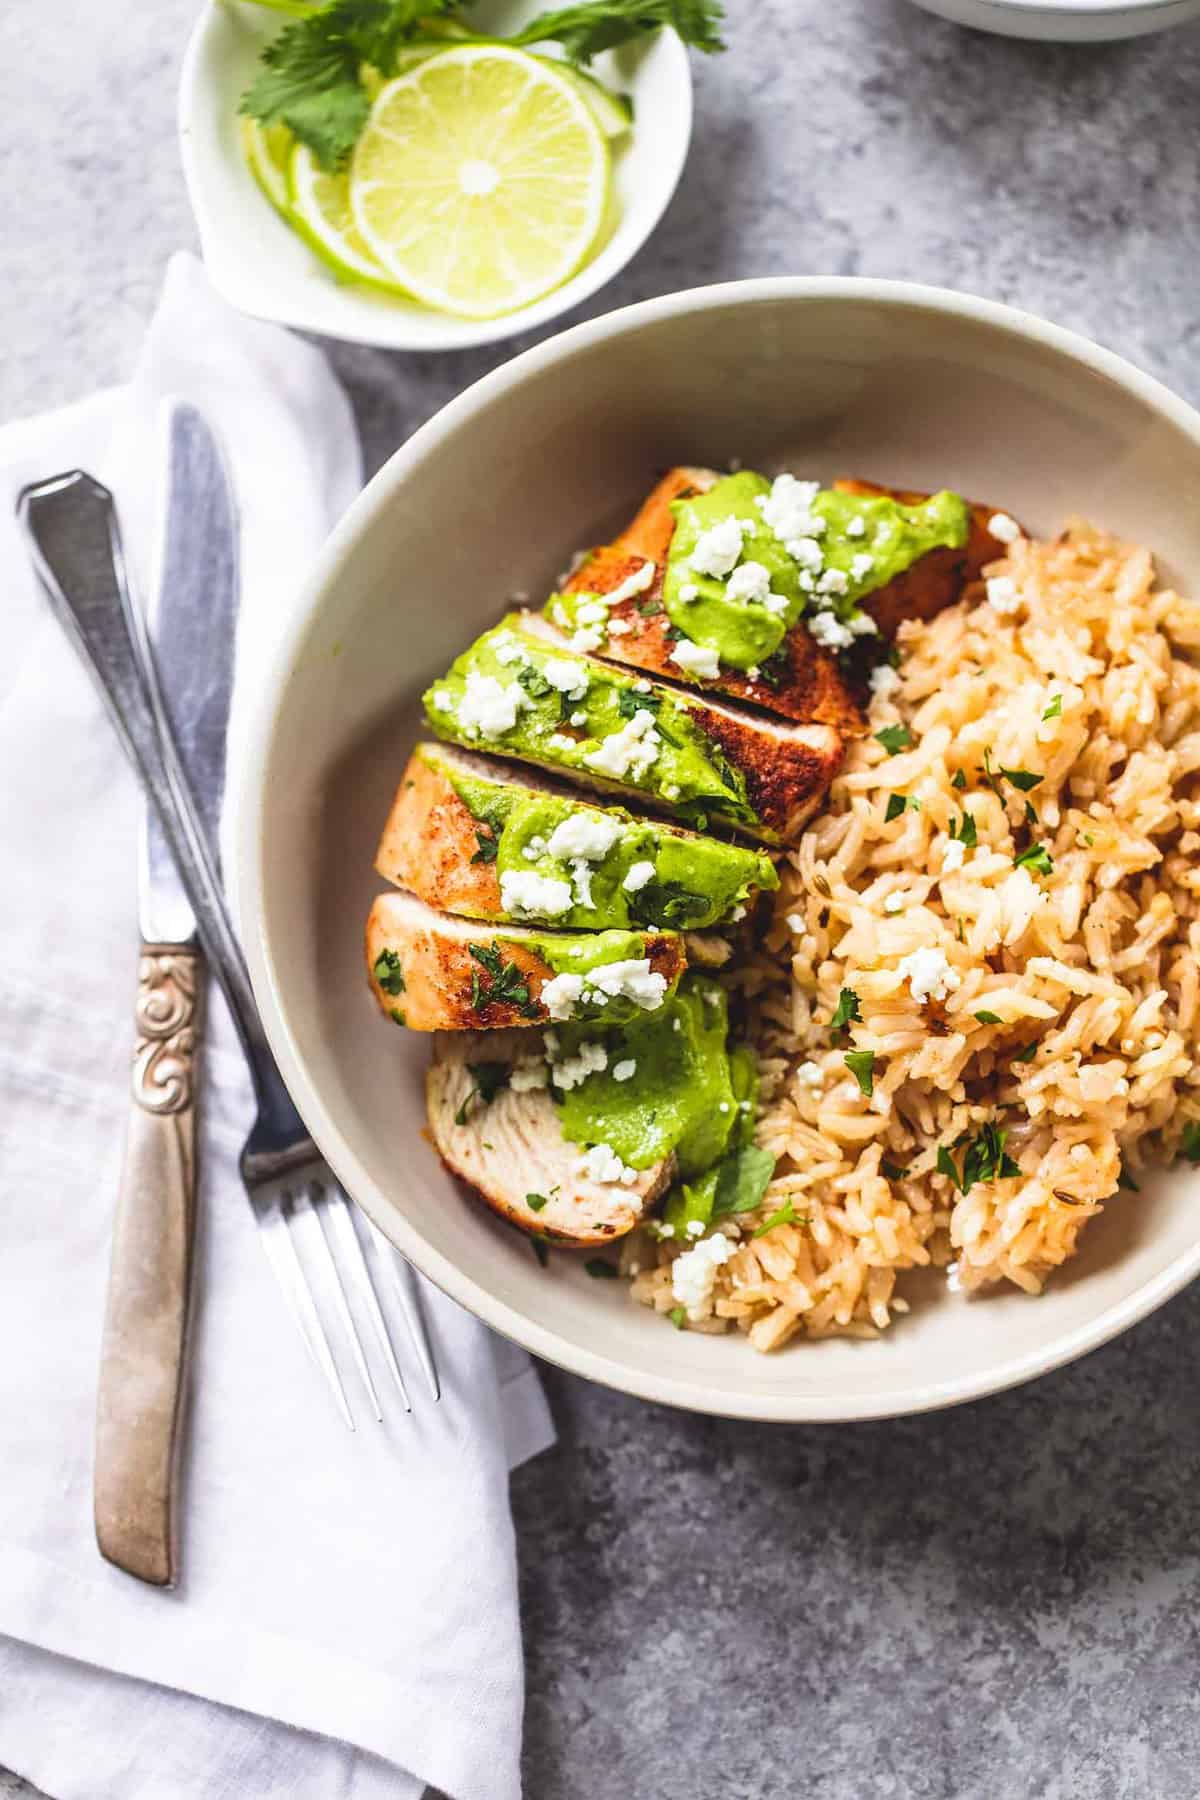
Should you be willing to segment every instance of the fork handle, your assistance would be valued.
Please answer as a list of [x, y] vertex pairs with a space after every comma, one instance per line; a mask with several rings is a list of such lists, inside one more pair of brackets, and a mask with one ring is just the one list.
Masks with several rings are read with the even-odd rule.
[[106, 1559], [149, 1584], [172, 1586], [176, 1575], [175, 1489], [196, 1210], [196, 1060], [202, 1019], [203, 969], [199, 953], [189, 946], [142, 943], [139, 961], [131, 1108], [114, 1226], [109, 1283], [99, 1371], [94, 1479], [94, 1514], [97, 1545]]

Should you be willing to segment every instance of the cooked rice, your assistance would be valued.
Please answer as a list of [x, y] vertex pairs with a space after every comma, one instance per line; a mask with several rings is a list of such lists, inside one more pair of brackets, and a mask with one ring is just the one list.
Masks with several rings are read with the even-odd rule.
[[[873, 1336], [909, 1307], [896, 1286], [900, 1272], [932, 1264], [965, 1290], [1008, 1281], [1032, 1294], [1074, 1252], [1081, 1229], [1117, 1191], [1122, 1171], [1177, 1156], [1186, 1127], [1200, 1121], [1200, 666], [1200, 607], [1157, 585], [1150, 553], [1074, 521], [1056, 543], [1017, 542], [988, 575], [1010, 575], [1020, 598], [1015, 612], [991, 605], [981, 590], [931, 621], [902, 628], [899, 684], [872, 703], [870, 735], [854, 745], [824, 809], [786, 860], [775, 916], [761, 957], [731, 979], [746, 992], [765, 1083], [758, 1139], [780, 1158], [761, 1212], [720, 1225], [737, 1246], [689, 1328], [721, 1332], [734, 1322], [762, 1352], [798, 1334]], [[954, 1155], [990, 1121], [1004, 1126], [1020, 1177], [978, 1181], [965, 1196], [936, 1167], [939, 1145]], [[681, 1249], [639, 1230], [622, 1251], [633, 1298], [666, 1314], [676, 1308], [670, 1266]], [[961, 982], [944, 1000], [918, 1003], [898, 965], [919, 947], [938, 947]], [[958, 870], [943, 871], [951, 826], [968, 809], [979, 839]], [[842, 1060], [847, 1049], [875, 1052], [874, 1093], [868, 1100]], [[858, 995], [862, 1019], [836, 1035], [828, 1024], [844, 986]], [[913, 746], [890, 756], [872, 734], [901, 722], [911, 727]], [[984, 779], [985, 752], [991, 769], [1036, 771], [1044, 779], [1027, 794], [1002, 776]], [[1013, 860], [1039, 841], [1054, 859], [1048, 877]], [[752, 1230], [790, 1201], [796, 1218], [753, 1240]], [[885, 823], [887, 798], [915, 795], [921, 806]]]

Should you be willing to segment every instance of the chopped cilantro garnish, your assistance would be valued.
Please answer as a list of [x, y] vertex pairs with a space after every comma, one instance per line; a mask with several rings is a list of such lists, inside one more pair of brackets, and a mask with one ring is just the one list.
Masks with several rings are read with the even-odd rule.
[[1026, 1064], [1032, 1061], [1036, 1055], [1038, 1046], [1036, 1039], [1014, 1056], [1013, 1060], [1017, 1063]]
[[1022, 792], [1030, 792], [1044, 781], [1044, 776], [1022, 769], [1003, 769], [999, 771], [1001, 776]]
[[685, 1329], [687, 1317], [685, 1306], [677, 1305], [670, 1310], [668, 1316], [673, 1326], [678, 1330]]
[[1053, 697], [1041, 716], [1044, 723], [1062, 714], [1063, 697], [1060, 692]]
[[1200, 1163], [1200, 1121], [1190, 1120], [1184, 1126], [1181, 1142], [1182, 1153], [1193, 1163]]
[[548, 1197], [539, 1193], [533, 1192], [525, 1194], [525, 1202], [529, 1208], [536, 1213], [544, 1209], [548, 1203]]
[[636, 609], [642, 617], [652, 617], [663, 613], [664, 608], [660, 600], [655, 597], [647, 597], [638, 604]]
[[544, 699], [555, 690], [542, 672], [532, 665], [527, 664], [520, 669], [517, 675], [517, 681], [533, 699]]
[[586, 1273], [591, 1277], [599, 1279], [614, 1280], [618, 1278], [618, 1271], [615, 1265], [608, 1261], [598, 1258], [594, 1258], [587, 1261], [584, 1265]]
[[1054, 862], [1043, 844], [1033, 844], [1014, 859], [1014, 867], [1027, 867], [1044, 876], [1048, 876], [1053, 872]]
[[965, 848], [977, 848], [977, 828], [974, 818], [965, 808], [957, 827], [952, 817], [948, 833], [951, 839], [962, 843]]
[[373, 966], [374, 978], [382, 991], [390, 996], [396, 996], [405, 991], [405, 984], [402, 961], [398, 953], [390, 949], [384, 949], [377, 957]]
[[965, 771], [960, 768], [955, 773], [951, 779], [951, 786], [960, 791], [966, 788], [967, 784], [967, 779]]
[[495, 862], [498, 856], [499, 844], [498, 838], [477, 825], [475, 831], [478, 847], [477, 851], [471, 858], [472, 864], [490, 864]]
[[836, 1030], [844, 1027], [851, 1022], [859, 1021], [861, 1017], [859, 1000], [854, 990], [845, 987], [840, 990], [837, 1006], [830, 1020], [831, 1028]]
[[974, 1016], [978, 1021], [986, 1025], [998, 1025], [1003, 1022], [1000, 1016], [990, 1011], [982, 1010], [975, 1013]]
[[1118, 1183], [1119, 1187], [1128, 1189], [1136, 1193], [1140, 1193], [1140, 1186], [1128, 1169], [1123, 1160], [1120, 1166]]
[[864, 1096], [869, 1098], [873, 1095], [875, 1054], [873, 1051], [852, 1051], [844, 1053], [844, 1060], [847, 1066], [854, 1075]]
[[884, 728], [874, 734], [876, 739], [887, 752], [889, 756], [894, 756], [910, 746], [914, 740], [911, 732], [907, 726], [901, 724]]
[[471, 1002], [477, 1012], [490, 1003], [512, 1005], [526, 1018], [538, 1018], [539, 1008], [531, 999], [529, 987], [516, 964], [503, 958], [497, 944], [485, 945], [470, 943], [468, 947], [470, 955], [485, 971], [489, 979], [485, 987], [477, 970], [473, 971]]
[[904, 796], [894, 793], [889, 796], [885, 811], [885, 822], [891, 822], [907, 811], [921, 811], [920, 799], [912, 795]]
[[993, 1122], [983, 1127], [978, 1137], [972, 1139], [965, 1135], [954, 1146], [966, 1145], [961, 1176], [948, 1147], [939, 1145], [936, 1165], [939, 1172], [948, 1177], [964, 1197], [976, 1183], [1021, 1177], [1020, 1167], [1006, 1152], [1004, 1147], [1009, 1132]]
[[754, 1230], [751, 1238], [758, 1239], [779, 1225], [797, 1221], [792, 1202], [789, 1198], [780, 1208]]
[[880, 1166], [880, 1171], [888, 1181], [899, 1181], [907, 1178], [909, 1173], [908, 1166], [899, 1166], [886, 1159], [881, 1159]]
[[535, 1256], [541, 1266], [545, 1268], [548, 1263], [548, 1251], [545, 1243], [539, 1238], [533, 1238], [530, 1243]]
[[495, 1096], [508, 1082], [510, 1074], [510, 1065], [500, 1062], [467, 1063], [467, 1069], [473, 1079], [473, 1084], [455, 1115], [455, 1125], [465, 1125], [472, 1100], [478, 1097], [484, 1106], [489, 1105]]

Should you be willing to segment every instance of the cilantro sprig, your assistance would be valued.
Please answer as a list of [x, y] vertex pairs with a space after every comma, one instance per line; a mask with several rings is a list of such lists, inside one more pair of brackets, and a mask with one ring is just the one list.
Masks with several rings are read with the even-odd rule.
[[455, 1115], [455, 1124], [461, 1126], [465, 1124], [473, 1101], [478, 1098], [483, 1107], [489, 1105], [499, 1091], [508, 1084], [511, 1072], [508, 1063], [490, 1062], [467, 1063], [466, 1067], [473, 1080], [473, 1084]]
[[1005, 1149], [1008, 1131], [994, 1123], [987, 1123], [973, 1140], [966, 1133], [956, 1141], [953, 1150], [965, 1146], [961, 1174], [950, 1149], [944, 1145], [938, 1147], [936, 1162], [937, 1171], [947, 1177], [964, 1197], [976, 1183], [1020, 1177], [1023, 1171]]
[[[362, 71], [368, 66], [386, 76], [393, 73], [398, 52], [409, 42], [428, 37], [431, 22], [460, 16], [456, 0], [330, 0], [312, 7], [299, 0], [259, 0], [263, 4], [293, 15], [291, 23], [262, 51], [259, 74], [243, 96], [238, 110], [265, 126], [285, 124], [327, 170], [337, 170], [349, 156], [367, 120], [371, 105]], [[595, 55], [665, 26], [674, 28], [685, 43], [707, 54], [723, 50], [721, 0], [584, 0], [579, 4], [547, 11], [505, 41], [518, 47], [557, 41], [570, 61], [587, 64]]]
[[477, 1012], [492, 1003], [514, 1006], [525, 1018], [538, 1018], [540, 1009], [531, 999], [529, 987], [516, 963], [503, 957], [497, 944], [485, 945], [469, 943], [468, 952], [484, 971], [488, 979], [486, 986], [477, 968], [472, 971], [471, 1005]]

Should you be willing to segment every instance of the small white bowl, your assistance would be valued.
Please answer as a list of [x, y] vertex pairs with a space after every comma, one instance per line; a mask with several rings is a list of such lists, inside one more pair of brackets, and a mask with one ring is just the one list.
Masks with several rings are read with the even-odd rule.
[[903, 1414], [976, 1397], [1042, 1373], [1099, 1344], [1147, 1314], [1200, 1272], [1200, 1170], [1158, 1171], [1086, 1229], [1080, 1253], [1036, 1300], [1011, 1289], [973, 1300], [906, 1277], [903, 1292], [921, 1299], [880, 1341], [799, 1343], [766, 1358], [742, 1338], [678, 1332], [561, 1253], [540, 1269], [528, 1243], [454, 1183], [422, 1137], [428, 1041], [380, 1018], [362, 969], [362, 923], [381, 882], [371, 869], [378, 833], [420, 724], [419, 693], [499, 612], [514, 589], [545, 595], [573, 549], [602, 540], [662, 468], [676, 462], [779, 464], [828, 478], [842, 472], [927, 491], [948, 485], [1010, 510], [1044, 535], [1075, 511], [1155, 549], [1164, 578], [1200, 591], [1200, 416], [1153, 380], [1073, 334], [1015, 310], [951, 292], [872, 280], [777, 278], [673, 294], [583, 324], [510, 360], [450, 403], [400, 448], [357, 500], [324, 550], [264, 692], [239, 787], [236, 880], [250, 968], [271, 1042], [295, 1101], [342, 1182], [379, 1227], [438, 1285], [501, 1332], [578, 1373], [651, 1400], [764, 1420], [835, 1420]]
[[1065, 42], [1104, 42], [1144, 35], [1200, 19], [1200, 0], [915, 0], [926, 10], [951, 21], [993, 33], [1018, 38]]
[[[566, 283], [535, 304], [495, 320], [460, 320], [410, 302], [339, 283], [266, 201], [242, 159], [237, 128], [238, 100], [255, 75], [260, 49], [288, 22], [286, 15], [265, 7], [215, 0], [202, 13], [187, 48], [179, 88], [179, 128], [183, 166], [206, 266], [215, 286], [233, 306], [258, 317], [341, 339], [400, 350], [449, 351], [506, 339], [556, 318], [597, 291], [628, 263], [656, 225], [676, 188], [687, 154], [692, 126], [692, 84], [688, 53], [674, 31], [662, 30], [642, 42], [596, 58], [592, 72], [633, 100], [635, 121], [615, 160], [614, 178], [619, 208], [619, 222], [597, 256]], [[471, 22], [481, 30], [508, 31], [546, 9], [534, 0], [499, 0], [472, 9]]]

